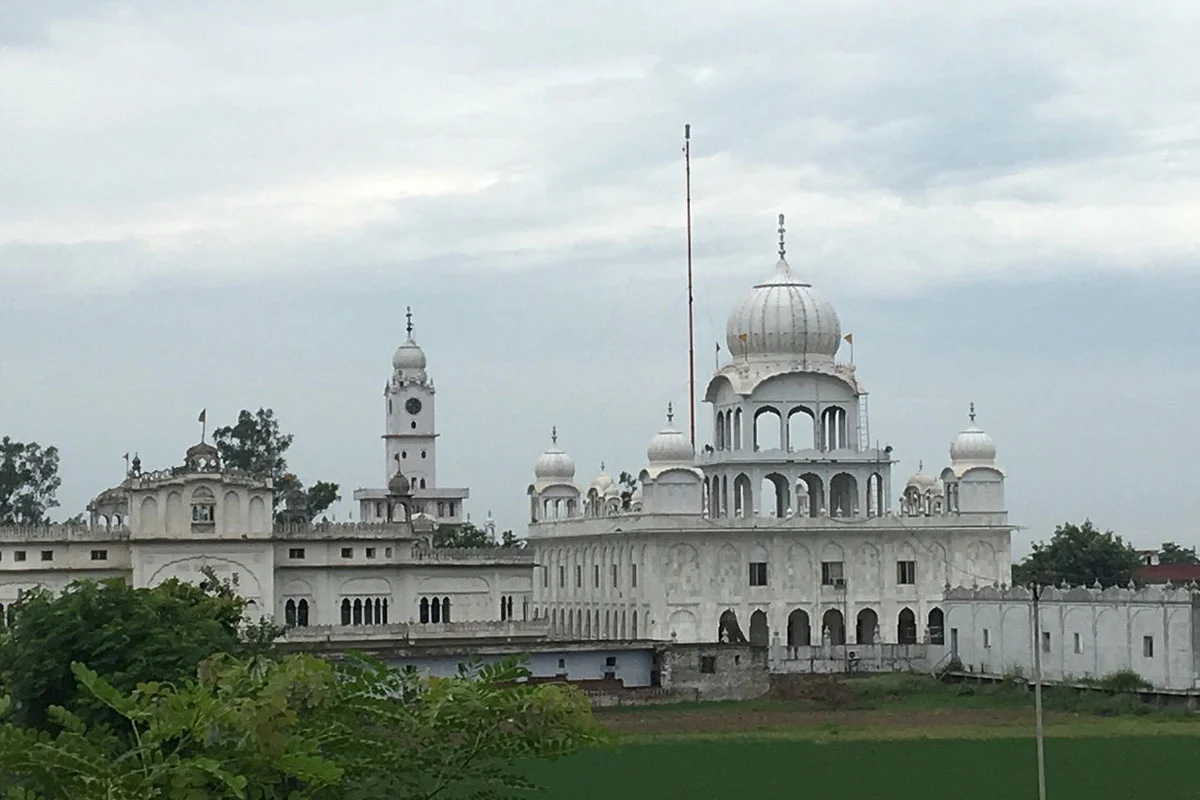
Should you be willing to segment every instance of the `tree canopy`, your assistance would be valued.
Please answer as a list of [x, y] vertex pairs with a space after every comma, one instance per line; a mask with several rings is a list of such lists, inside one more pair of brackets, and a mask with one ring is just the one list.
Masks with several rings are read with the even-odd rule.
[[1170, 565], [1195, 565], [1200, 564], [1200, 560], [1195, 547], [1187, 548], [1173, 542], [1166, 542], [1161, 545], [1158, 555], [1159, 564]]
[[58, 475], [59, 461], [58, 450], [53, 446], [43, 447], [34, 442], [22, 443], [5, 436], [0, 441], [0, 524], [16, 524], [35, 525], [48, 523], [47, 511], [59, 505], [55, 495], [62, 482]]
[[123, 692], [78, 661], [70, 667], [82, 690], [120, 717], [133, 734], [123, 738], [90, 726], [67, 708], [52, 711], [59, 730], [51, 737], [11, 723], [0, 726], [0, 767], [6, 785], [43, 800], [202, 800], [231, 798], [265, 800], [330, 800], [526, 797], [531, 785], [519, 773], [522, 763], [532, 758], [556, 758], [605, 739], [592, 717], [587, 698], [573, 686], [523, 683], [530, 673], [515, 660], [469, 670], [451, 678], [426, 677], [357, 656], [335, 664], [307, 655], [292, 655], [279, 660], [248, 661], [220, 655], [203, 662], [194, 680], [144, 683], [136, 692]]
[[275, 488], [275, 506], [277, 511], [281, 505], [290, 512], [302, 514], [311, 520], [326, 511], [334, 503], [340, 500], [338, 483], [319, 481], [306, 488], [301, 480], [293, 473], [289, 472], [285, 454], [292, 444], [294, 435], [283, 433], [273, 410], [261, 408], [256, 412], [241, 410], [235, 425], [217, 428], [213, 433], [213, 441], [225, 465], [237, 469], [272, 480]]
[[[252, 646], [238, 635], [246, 603], [211, 574], [200, 586], [171, 579], [151, 589], [133, 589], [120, 579], [75, 582], [57, 596], [43, 589], [27, 593], [12, 607], [10, 624], [0, 637], [0, 679], [13, 701], [13, 716], [17, 722], [35, 727], [45, 726], [50, 706], [73, 708], [88, 725], [112, 720], [106, 710], [78, 696], [78, 687], [69, 667], [75, 660], [86, 664], [122, 692], [132, 691], [141, 681], [179, 681], [194, 675], [197, 663], [216, 652], [245, 653]], [[257, 643], [275, 638], [274, 632], [251, 628]]]
[[487, 548], [491, 547], [518, 548], [524, 547], [524, 542], [518, 539], [510, 529], [502, 532], [499, 542], [494, 541], [486, 530], [479, 528], [469, 521], [465, 521], [461, 523], [439, 525], [433, 536], [433, 546], [444, 548]]
[[1013, 584], [1027, 585], [1035, 583], [1046, 585], [1052, 584], [1091, 585], [1098, 581], [1102, 586], [1126, 585], [1133, 579], [1141, 563], [1137, 552], [1132, 546], [1110, 530], [1099, 531], [1089, 519], [1082, 524], [1064, 523], [1058, 526], [1049, 542], [1035, 543], [1031, 554], [1013, 568]]

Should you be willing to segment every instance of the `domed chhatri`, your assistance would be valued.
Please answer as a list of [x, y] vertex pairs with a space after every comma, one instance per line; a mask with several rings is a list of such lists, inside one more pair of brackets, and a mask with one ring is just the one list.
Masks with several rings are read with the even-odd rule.
[[970, 424], [957, 435], [950, 447], [950, 455], [952, 464], [959, 466], [968, 464], [991, 465], [995, 463], [997, 451], [996, 446], [992, 438], [975, 423], [976, 414], [974, 403], [971, 402], [969, 414]]
[[557, 430], [555, 426], [552, 430], [552, 444], [538, 459], [534, 468], [535, 478], [539, 481], [559, 481], [571, 483], [575, 475], [575, 466], [573, 460], [557, 444]]
[[602, 462], [600, 466], [600, 473], [594, 478], [589, 486], [589, 491], [594, 490], [602, 496], [608, 489], [612, 488], [615, 484], [614, 480], [605, 472], [605, 464]]
[[392, 361], [394, 369], [401, 372], [406, 371], [421, 371], [426, 370], [427, 360], [425, 353], [417, 344], [413, 338], [413, 328], [411, 306], [406, 310], [407, 326], [406, 324], [407, 338], [396, 350]]
[[780, 215], [780, 248], [774, 274], [747, 293], [729, 316], [727, 324], [727, 346], [734, 359], [831, 362], [837, 354], [842, 338], [841, 324], [834, 306], [807, 282], [794, 275], [785, 257], [783, 215]]
[[401, 472], [397, 471], [389, 481], [387, 489], [389, 495], [400, 496], [409, 495], [411, 492], [411, 482]]
[[673, 426], [673, 406], [668, 403], [667, 425], [653, 437], [647, 449], [647, 460], [650, 465], [663, 465], [667, 464], [691, 466], [694, 460], [695, 452], [691, 443], [685, 435]]

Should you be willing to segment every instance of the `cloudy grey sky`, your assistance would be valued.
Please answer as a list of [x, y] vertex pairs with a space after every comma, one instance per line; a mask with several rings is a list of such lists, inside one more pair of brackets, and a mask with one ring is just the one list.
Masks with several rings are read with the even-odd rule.
[[730, 306], [773, 265], [775, 214], [789, 215], [789, 260], [837, 305], [871, 396], [872, 435], [896, 447], [901, 481], [920, 461], [940, 465], [972, 399], [999, 446], [1021, 552], [1063, 520], [1089, 517], [1142, 543], [1200, 540], [1194, 454], [1198, 451], [1200, 220], [1200, 5], [1186, 0], [1156, 2], [756, 2], [749, 0], [414, 2], [8, 0], [0, 15], [0, 433], [60, 446], [64, 517], [121, 477], [125, 450], [139, 450], [148, 467], [175, 463], [198, 435], [194, 421], [201, 406], [218, 425], [244, 407], [272, 406], [296, 439], [290, 462], [304, 480], [335, 479], [345, 491], [383, 483], [382, 391], [410, 304], [438, 387], [442, 484], [472, 486], [471, 513], [521, 530], [532, 464], [556, 424], [586, 483], [604, 459], [612, 470], [639, 468], [668, 401], [687, 404], [681, 126], [693, 124], [698, 362], [703, 385]]

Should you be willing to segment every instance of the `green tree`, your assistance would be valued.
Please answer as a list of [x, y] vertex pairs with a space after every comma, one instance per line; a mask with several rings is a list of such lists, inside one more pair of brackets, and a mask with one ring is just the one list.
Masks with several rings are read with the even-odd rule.
[[438, 527], [433, 536], [433, 546], [441, 548], [487, 548], [496, 547], [495, 543], [487, 532], [468, 521], [455, 524], [443, 524]]
[[275, 488], [274, 500], [277, 511], [281, 505], [290, 512], [304, 514], [310, 521], [328, 510], [331, 505], [341, 499], [338, 484], [320, 480], [307, 489], [295, 474], [289, 472], [285, 455], [293, 441], [293, 435], [283, 433], [273, 410], [261, 408], [256, 412], [241, 410], [235, 425], [217, 428], [213, 433], [213, 440], [225, 466], [243, 471], [272, 480]]
[[605, 738], [592, 718], [587, 698], [571, 686], [522, 683], [530, 674], [515, 660], [477, 669], [462, 669], [456, 678], [425, 677], [358, 657], [334, 664], [308, 655], [292, 655], [281, 660], [253, 662], [218, 656], [202, 664], [197, 680], [146, 683], [133, 693], [123, 693], [81, 664], [71, 666], [82, 687], [123, 719], [134, 735], [121, 738], [94, 730], [67, 712], [54, 711], [64, 730], [51, 738], [8, 723], [0, 728], [0, 767], [10, 781], [46, 800], [111, 800], [239, 798], [306, 800], [419, 800], [524, 796], [531, 787], [518, 770], [529, 759], [559, 757]]
[[24, 443], [14, 441], [6, 435], [0, 442], [0, 524], [38, 525], [48, 523], [47, 511], [59, 505], [55, 494], [62, 484], [58, 475], [59, 457], [57, 448], [50, 446], [44, 448], [34, 442]]
[[632, 509], [632, 500], [633, 494], [637, 487], [637, 478], [632, 474], [625, 471], [620, 471], [617, 481], [620, 492], [623, 510], [628, 511]]
[[1066, 523], [1057, 526], [1050, 542], [1035, 543], [1031, 554], [1013, 568], [1014, 584], [1027, 585], [1034, 583], [1047, 584], [1091, 585], [1098, 581], [1102, 586], [1125, 585], [1131, 581], [1140, 565], [1140, 560], [1136, 550], [1112, 531], [1099, 531], [1089, 519], [1081, 525]]
[[1195, 547], [1185, 548], [1175, 542], [1167, 542], [1162, 544], [1158, 556], [1159, 564], [1180, 565], [1195, 565], [1200, 564], [1200, 560]]
[[175, 681], [194, 675], [198, 662], [217, 652], [242, 653], [263, 652], [279, 634], [268, 622], [248, 627], [246, 636], [238, 635], [246, 603], [210, 572], [199, 586], [171, 579], [151, 589], [133, 589], [120, 579], [75, 582], [57, 596], [43, 589], [27, 593], [12, 607], [12, 620], [0, 639], [0, 679], [12, 699], [14, 719], [23, 725], [45, 727], [50, 706], [68, 707], [89, 724], [112, 720], [106, 710], [91, 703], [89, 696], [80, 696], [69, 666], [74, 661], [84, 662], [124, 693], [146, 680]]

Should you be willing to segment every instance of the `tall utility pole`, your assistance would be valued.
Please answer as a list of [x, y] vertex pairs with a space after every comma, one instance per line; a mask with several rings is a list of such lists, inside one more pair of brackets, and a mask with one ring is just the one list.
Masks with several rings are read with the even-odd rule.
[[688, 325], [689, 351], [689, 397], [690, 441], [694, 451], [696, 443], [695, 360], [694, 345], [694, 309], [692, 255], [691, 206], [690, 181], [690, 124], [685, 124], [685, 140], [684, 144], [685, 166], [686, 200], [687, 275]]
[[1035, 700], [1035, 735], [1036, 739], [1039, 800], [1046, 800], [1044, 742], [1042, 692], [1040, 611], [1039, 605], [1040, 587], [1040, 582], [1035, 582], [1033, 586], [1033, 600], [1032, 604], [1033, 618], [1033, 633]]

